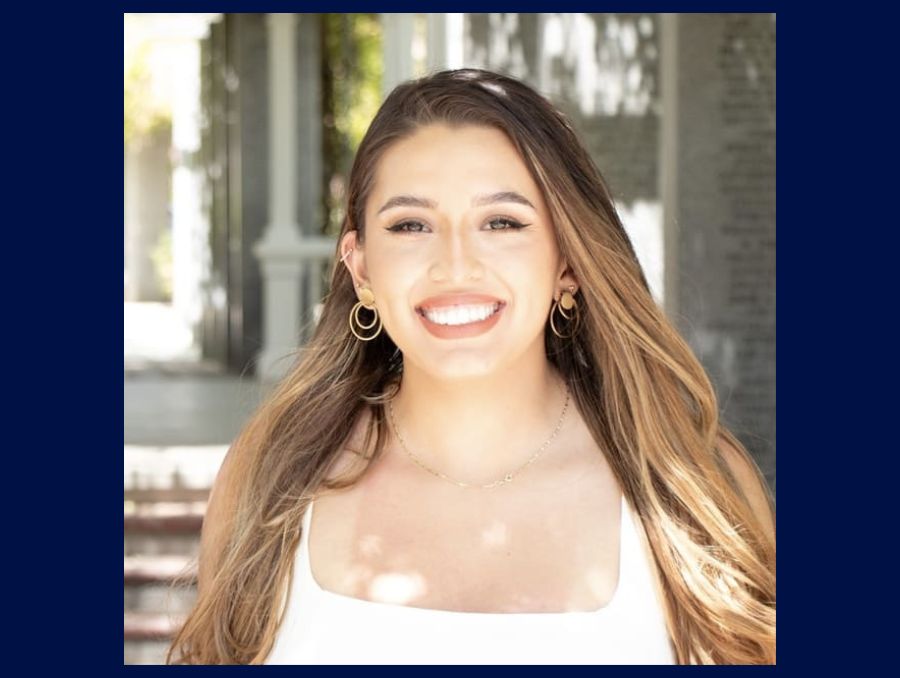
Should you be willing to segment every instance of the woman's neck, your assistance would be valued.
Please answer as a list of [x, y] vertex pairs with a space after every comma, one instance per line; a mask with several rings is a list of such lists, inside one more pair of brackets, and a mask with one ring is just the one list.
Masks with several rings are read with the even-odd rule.
[[[405, 365], [399, 392], [393, 402], [394, 420], [407, 449], [425, 464], [457, 481], [475, 484], [490, 483], [519, 468], [550, 438], [559, 423], [566, 398], [566, 383], [556, 369], [546, 359], [531, 366], [518, 365], [513, 369], [484, 378], [451, 381], [437, 380], [421, 370]], [[573, 415], [574, 405], [571, 400], [559, 434], [543, 454], [550, 454], [553, 443], [558, 443]], [[392, 443], [398, 453], [406, 456], [391, 427]]]

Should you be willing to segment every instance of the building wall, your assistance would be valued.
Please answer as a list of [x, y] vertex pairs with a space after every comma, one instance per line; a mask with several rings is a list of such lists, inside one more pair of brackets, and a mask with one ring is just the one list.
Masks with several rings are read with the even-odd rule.
[[722, 417], [759, 461], [774, 491], [775, 474], [775, 17], [767, 14], [685, 14], [678, 17], [678, 123], [677, 128], [678, 322], [716, 384]]

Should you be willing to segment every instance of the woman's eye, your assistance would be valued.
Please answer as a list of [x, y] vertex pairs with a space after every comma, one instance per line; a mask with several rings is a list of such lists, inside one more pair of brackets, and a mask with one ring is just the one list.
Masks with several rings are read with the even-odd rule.
[[[489, 223], [489, 230], [516, 230], [524, 228], [530, 224], [523, 224], [513, 219], [507, 218], [497, 218], [491, 220]], [[494, 224], [500, 224], [504, 226], [498, 228], [494, 228]]]
[[[524, 224], [508, 217], [492, 218], [488, 223], [488, 230], [495, 231], [518, 230], [523, 229], [531, 224]], [[413, 220], [405, 220], [385, 229], [391, 232], [408, 233], [420, 233], [425, 232], [426, 226], [424, 223]]]
[[388, 231], [396, 232], [415, 233], [421, 232], [425, 227], [423, 223], [416, 221], [404, 221], [387, 228]]

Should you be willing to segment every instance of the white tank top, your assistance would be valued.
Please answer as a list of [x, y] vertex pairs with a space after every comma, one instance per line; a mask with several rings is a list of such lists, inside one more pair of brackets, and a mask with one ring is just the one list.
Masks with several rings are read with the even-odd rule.
[[546, 613], [496, 613], [448, 611], [364, 600], [323, 590], [312, 576], [308, 548], [313, 503], [303, 517], [302, 535], [296, 551], [293, 578], [284, 618], [265, 664], [676, 664], [676, 658], [665, 624], [649, 565], [642, 549], [631, 509], [622, 495], [619, 581], [612, 600], [600, 610]]

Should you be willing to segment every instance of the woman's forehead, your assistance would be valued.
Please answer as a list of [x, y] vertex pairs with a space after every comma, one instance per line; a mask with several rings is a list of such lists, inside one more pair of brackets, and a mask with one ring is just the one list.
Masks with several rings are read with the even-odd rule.
[[396, 142], [384, 152], [377, 165], [370, 205], [377, 209], [397, 194], [412, 194], [438, 202], [440, 194], [452, 193], [456, 197], [461, 191], [470, 198], [501, 191], [517, 192], [537, 207], [536, 201], [540, 200], [539, 189], [513, 144], [503, 132], [494, 128], [478, 126], [453, 128], [443, 125], [430, 125], [418, 130], [410, 136]]
[[450, 157], [457, 161], [463, 161], [468, 158], [474, 158], [481, 162], [496, 155], [500, 155], [506, 162], [513, 158], [524, 165], [513, 143], [504, 132], [494, 127], [470, 125], [452, 127], [441, 123], [435, 123], [419, 128], [409, 135], [389, 145], [382, 155], [379, 164], [387, 166], [402, 165], [419, 160], [430, 160], [436, 156], [444, 158]]

